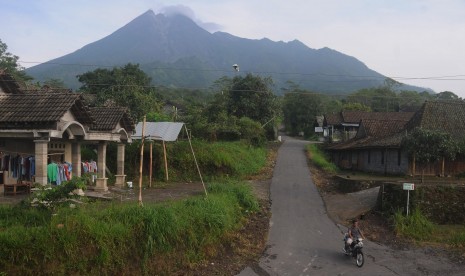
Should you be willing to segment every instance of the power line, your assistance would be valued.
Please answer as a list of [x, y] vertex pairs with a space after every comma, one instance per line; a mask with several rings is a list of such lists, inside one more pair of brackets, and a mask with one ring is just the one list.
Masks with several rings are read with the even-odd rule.
[[[342, 77], [351, 78], [368, 78], [368, 80], [373, 79], [384, 79], [388, 78], [400, 80], [437, 80], [454, 81], [456, 80], [461, 81], [465, 81], [465, 75], [436, 76], [422, 77], [408, 77], [396, 76], [392, 77], [386, 76], [377, 76], [341, 74], [312, 73], [287, 72], [269, 71], [243, 71], [246, 73], [253, 73], [265, 75], [267, 74], [278, 75], [312, 76]], [[114, 68], [120, 66], [110, 65], [86, 64], [58, 63], [54, 62], [21, 61], [20, 61], [20, 63], [36, 64], [51, 65], [74, 66], [86, 67], [105, 68]], [[190, 68], [168, 67], [150, 67], [149, 70], [162, 70], [185, 71], [217, 72], [237, 73], [232, 71], [229, 69], [210, 69]], [[361, 79], [359, 80], [322, 80], [324, 81], [333, 82], [356, 81], [367, 80], [365, 79]]]

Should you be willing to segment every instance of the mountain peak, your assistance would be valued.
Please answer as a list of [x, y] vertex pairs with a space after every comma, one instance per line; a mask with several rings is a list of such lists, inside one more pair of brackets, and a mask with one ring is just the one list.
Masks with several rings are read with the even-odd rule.
[[[371, 70], [358, 60], [328, 48], [315, 51], [296, 39], [289, 42], [276, 42], [266, 38], [260, 39], [246, 39], [222, 32], [210, 33], [196, 24], [188, 13], [178, 10], [171, 12], [155, 14], [153, 10], [149, 9], [113, 33], [74, 52], [54, 60], [54, 64], [42, 64], [27, 69], [27, 73], [41, 81], [52, 78], [61, 79], [68, 85], [75, 88], [79, 86], [75, 76], [84, 73], [88, 68], [79, 64], [96, 64], [102, 66], [121, 66], [128, 63], [138, 63], [157, 85], [196, 87], [208, 87], [212, 82], [226, 74], [223, 68], [230, 68], [230, 64], [238, 63], [246, 70], [257, 72], [290, 72], [302, 75], [320, 76], [325, 74], [324, 78], [315, 77], [303, 88], [324, 92], [348, 92], [367, 87], [377, 86], [382, 82], [383, 76]], [[370, 80], [340, 82], [339, 80], [328, 79], [330, 75], [344, 75], [349, 72], [355, 75], [374, 77]], [[274, 75], [277, 84], [285, 85], [287, 74]], [[76, 67], [60, 67], [60, 64], [76, 64]], [[179, 68], [195, 69], [202, 68], [202, 70], [182, 70]], [[175, 68], [165, 71], [161, 68]], [[75, 84], [70, 85], [70, 80]]]

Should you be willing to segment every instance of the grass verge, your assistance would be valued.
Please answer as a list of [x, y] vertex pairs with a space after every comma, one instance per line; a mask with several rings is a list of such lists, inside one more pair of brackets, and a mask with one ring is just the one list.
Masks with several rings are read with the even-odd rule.
[[328, 173], [333, 173], [333, 174], [338, 172], [338, 170], [337, 166], [329, 161], [325, 153], [318, 144], [310, 144], [306, 146], [306, 147], [308, 158], [318, 167]]
[[401, 211], [396, 212], [393, 217], [396, 234], [420, 244], [435, 244], [452, 248], [457, 249], [461, 254], [465, 254], [465, 225], [437, 225], [428, 220], [421, 212], [417, 207], [409, 216], [404, 215]]
[[135, 203], [96, 203], [82, 205], [76, 208], [60, 207], [52, 210], [15, 206], [0, 206], [0, 272], [9, 275], [47, 274], [147, 274], [168, 275], [183, 268], [202, 261], [209, 254], [208, 249], [212, 244], [219, 243], [227, 234], [240, 228], [245, 217], [250, 213], [258, 210], [258, 204], [249, 185], [236, 181], [229, 181], [225, 183], [213, 183], [208, 186], [209, 192], [208, 197], [194, 197], [184, 200], [139, 206]]

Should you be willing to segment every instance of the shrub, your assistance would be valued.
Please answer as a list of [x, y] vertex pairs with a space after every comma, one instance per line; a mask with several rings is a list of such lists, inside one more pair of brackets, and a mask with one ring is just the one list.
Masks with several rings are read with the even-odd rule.
[[400, 210], [395, 213], [393, 218], [396, 232], [401, 235], [406, 237], [411, 238], [422, 241], [428, 240], [431, 236], [433, 232], [434, 228], [434, 224], [427, 219], [421, 212], [420, 208], [415, 208], [409, 216], [403, 215], [402, 211]]
[[34, 193], [32, 197], [29, 198], [29, 203], [34, 206], [37, 206], [43, 208], [53, 209], [57, 207], [57, 205], [64, 203], [66, 199], [76, 197], [73, 193], [74, 190], [79, 189], [85, 189], [87, 179], [84, 177], [73, 177], [71, 180], [64, 182], [60, 185], [52, 187], [48, 186], [44, 186], [38, 185], [40, 190]]

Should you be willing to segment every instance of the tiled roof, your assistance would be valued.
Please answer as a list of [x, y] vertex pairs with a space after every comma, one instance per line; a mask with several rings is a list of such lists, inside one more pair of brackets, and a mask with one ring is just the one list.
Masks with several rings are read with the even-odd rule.
[[348, 123], [358, 123], [364, 119], [387, 120], [399, 120], [407, 122], [411, 119], [415, 112], [375, 112], [355, 111], [341, 111], [343, 122]]
[[405, 126], [407, 122], [402, 120], [389, 120], [363, 119], [358, 133], [357, 134], [358, 137], [386, 137], [402, 130]]
[[427, 101], [406, 126], [407, 130], [412, 130], [417, 127], [420, 127], [425, 129], [443, 131], [449, 133], [454, 137], [462, 138], [465, 137], [465, 101], [455, 101], [449, 100], [447, 101]]
[[415, 113], [413, 112], [377, 112], [355, 111], [343, 111], [338, 113], [325, 116], [326, 125], [338, 125], [344, 123], [358, 124], [362, 120], [366, 119], [385, 120], [397, 120], [406, 122], [410, 120]]
[[95, 130], [112, 130], [116, 127], [118, 123], [121, 123], [122, 127], [126, 129], [127, 131], [132, 132], [135, 128], [133, 120], [130, 117], [127, 111], [127, 108], [119, 107], [95, 107], [90, 109], [93, 117], [95, 118], [95, 122], [90, 129]]
[[342, 120], [341, 114], [340, 112], [332, 114], [326, 115], [325, 114], [324, 124], [327, 125], [337, 125], [343, 123], [343, 118]]
[[84, 124], [88, 124], [93, 123], [93, 119], [80, 94], [70, 93], [45, 93], [35, 94], [26, 93], [24, 94], [18, 94], [0, 95], [0, 125], [5, 128], [22, 128], [37, 124], [44, 125], [55, 124], [69, 109], [78, 121]]
[[0, 72], [0, 90], [4, 92], [5, 93], [12, 94], [16, 94], [21, 93], [19, 84], [16, 82], [12, 76], [6, 73], [4, 73], [1, 69]]
[[420, 127], [425, 129], [442, 131], [449, 133], [454, 137], [461, 139], [465, 136], [465, 101], [449, 101], [429, 101], [425, 102], [421, 109], [415, 113], [413, 117], [407, 122], [400, 120], [381, 120], [365, 119], [361, 121], [361, 126], [357, 134], [356, 138], [343, 143], [332, 145], [327, 149], [336, 150], [353, 149], [371, 147], [399, 147], [403, 138], [407, 133], [415, 128]]
[[404, 127], [407, 122], [400, 120], [390, 120], [362, 119], [360, 127], [355, 138], [349, 140], [345, 142], [339, 143], [329, 147], [327, 149], [337, 150], [361, 148], [372, 147], [398, 147], [401, 141]]

